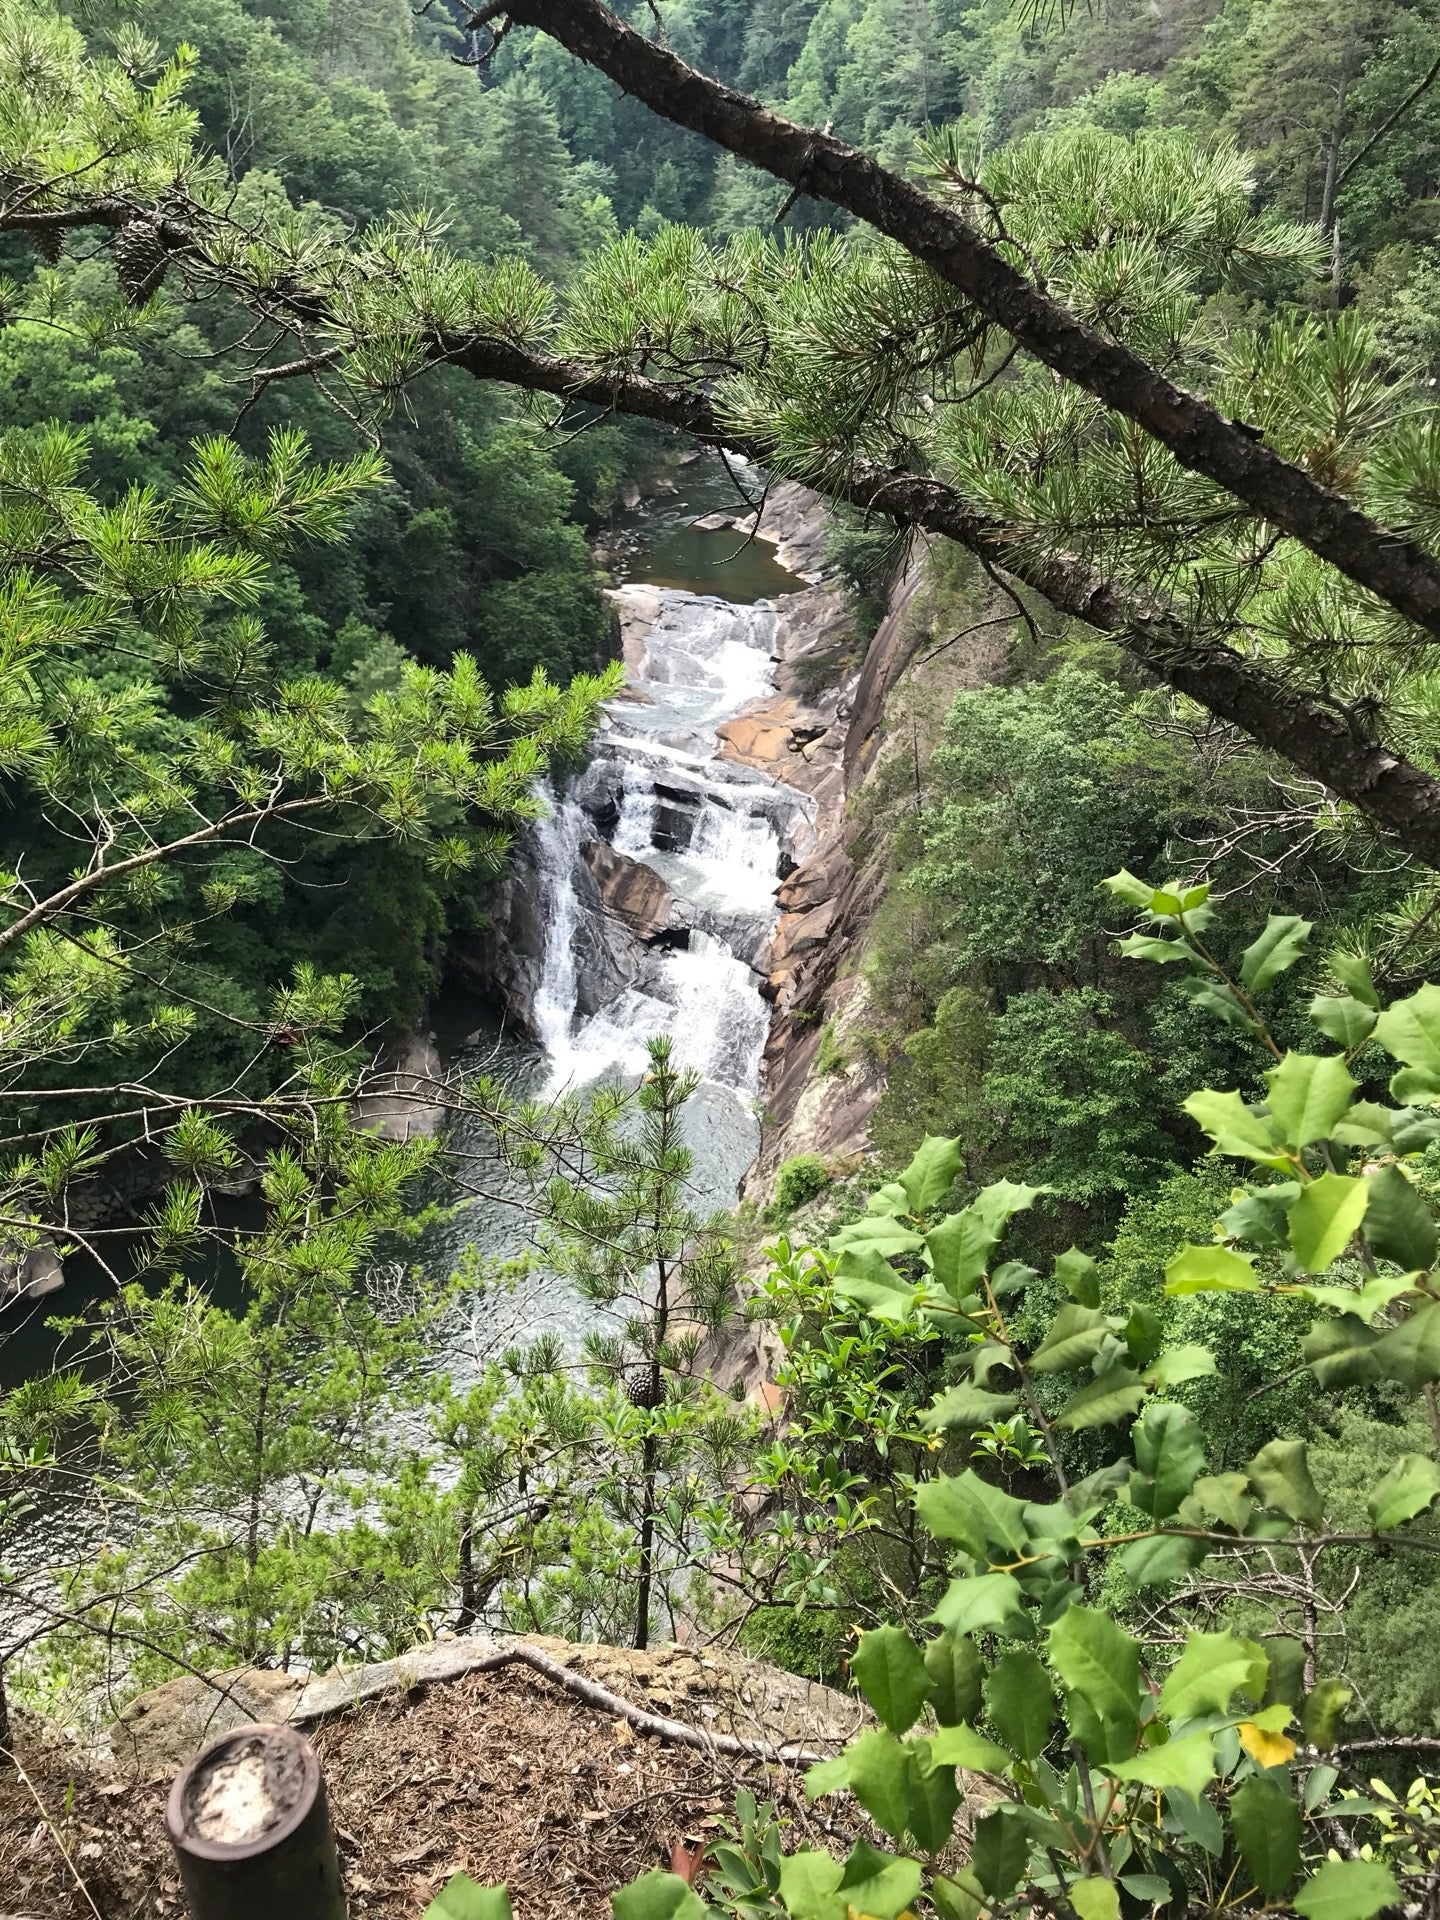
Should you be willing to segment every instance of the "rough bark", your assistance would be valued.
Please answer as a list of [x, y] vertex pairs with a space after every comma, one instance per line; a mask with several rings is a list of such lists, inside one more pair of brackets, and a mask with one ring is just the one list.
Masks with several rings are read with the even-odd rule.
[[[1421, 862], [1440, 871], [1440, 781], [1370, 736], [1352, 716], [1283, 681], [1274, 671], [1220, 643], [1197, 639], [1164, 603], [1146, 600], [1069, 554], [1039, 560], [1020, 549], [1005, 527], [974, 511], [954, 489], [935, 479], [860, 469], [844, 487], [829, 485], [831, 496], [956, 541], [1043, 596], [1055, 609], [1112, 636], [1143, 667], [1356, 807]], [[763, 461], [769, 451], [760, 442], [746, 443], [724, 430], [709, 400], [699, 391], [673, 388], [637, 375], [598, 375], [586, 365], [528, 352], [508, 342], [453, 338], [437, 343], [435, 356], [462, 366], [472, 373], [656, 421]]]
[[1129, 349], [1097, 332], [1043, 292], [962, 218], [853, 147], [819, 130], [798, 125], [694, 69], [623, 22], [598, 0], [499, 0], [476, 14], [477, 22], [503, 14], [544, 32], [662, 116], [693, 130], [800, 191], [853, 213], [924, 262], [1034, 356], [1148, 430], [1186, 467], [1209, 478], [1417, 624], [1440, 635], [1440, 563], [1415, 542], [1391, 532], [1266, 446], [1249, 429], [1175, 384]]

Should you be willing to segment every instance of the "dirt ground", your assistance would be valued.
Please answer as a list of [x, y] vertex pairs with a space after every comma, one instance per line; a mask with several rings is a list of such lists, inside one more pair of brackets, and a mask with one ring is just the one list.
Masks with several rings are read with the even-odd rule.
[[[668, 1858], [676, 1841], [716, 1833], [740, 1786], [780, 1802], [795, 1841], [847, 1845], [854, 1831], [805, 1807], [797, 1775], [637, 1736], [630, 1727], [586, 1706], [518, 1666], [375, 1701], [311, 1729], [324, 1770], [352, 1914], [416, 1920], [451, 1873], [464, 1870], [482, 1883], [508, 1882], [518, 1920], [608, 1915], [608, 1892]], [[62, 1747], [23, 1740], [16, 1742], [25, 1773], [0, 1772], [0, 1920], [160, 1920], [185, 1913], [162, 1818], [167, 1781], [145, 1784], [77, 1767]]]

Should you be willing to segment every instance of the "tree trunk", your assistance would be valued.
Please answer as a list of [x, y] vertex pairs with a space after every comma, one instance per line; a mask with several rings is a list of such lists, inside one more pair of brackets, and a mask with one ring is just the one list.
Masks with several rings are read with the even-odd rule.
[[636, 1598], [636, 1617], [633, 1644], [636, 1650], [645, 1650], [648, 1644], [650, 1611], [654, 1576], [654, 1527], [656, 1500], [656, 1485], [657, 1449], [654, 1435], [647, 1435], [642, 1447], [642, 1513], [639, 1534], [639, 1551], [640, 1559]]

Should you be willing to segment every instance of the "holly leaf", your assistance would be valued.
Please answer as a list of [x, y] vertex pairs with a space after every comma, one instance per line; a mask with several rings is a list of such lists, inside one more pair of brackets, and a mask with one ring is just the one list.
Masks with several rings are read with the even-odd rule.
[[1303, 1816], [1293, 1797], [1276, 1780], [1258, 1774], [1245, 1779], [1230, 1799], [1231, 1826], [1244, 1865], [1259, 1892], [1268, 1900], [1274, 1900], [1289, 1890], [1300, 1868]]
[[1054, 1275], [1074, 1301], [1086, 1309], [1097, 1309], [1100, 1303], [1099, 1269], [1096, 1262], [1077, 1248], [1072, 1247], [1057, 1258], [1054, 1264]]
[[[426, 1909], [422, 1920], [512, 1920], [512, 1909], [507, 1886], [483, 1887], [464, 1872], [453, 1876]], [[631, 1920], [646, 1920], [645, 1916], [634, 1915]], [[618, 1905], [616, 1909], [617, 1920], [623, 1920]]]
[[1385, 1907], [1398, 1904], [1403, 1897], [1390, 1869], [1378, 1861], [1357, 1859], [1328, 1862], [1309, 1878], [1293, 1900], [1293, 1907], [1307, 1920], [1370, 1920]]
[[1379, 1015], [1373, 1037], [1396, 1059], [1409, 1066], [1440, 1072], [1440, 986], [1427, 982], [1406, 999], [1395, 1003]]
[[[1288, 1764], [1296, 1752], [1296, 1742], [1281, 1730], [1292, 1717], [1290, 1709], [1282, 1705], [1238, 1724], [1237, 1733], [1241, 1747], [1260, 1768], [1267, 1769]], [[1281, 1724], [1266, 1724], [1269, 1719]]]
[[1180, 1789], [1198, 1800], [1215, 1775], [1216, 1761], [1213, 1734], [1202, 1730], [1148, 1747], [1132, 1759], [1110, 1765], [1106, 1770], [1121, 1781], [1163, 1790]]
[[1440, 1492], [1440, 1467], [1431, 1459], [1418, 1453], [1406, 1453], [1397, 1460], [1373, 1490], [1368, 1501], [1368, 1511], [1377, 1530], [1386, 1530], [1402, 1524], [1428, 1509]]
[[1241, 956], [1240, 983], [1252, 994], [1263, 990], [1300, 958], [1312, 932], [1312, 923], [1297, 916], [1271, 914], [1262, 932]]
[[1277, 1439], [1272, 1441], [1253, 1458], [1248, 1467], [1250, 1480], [1264, 1505], [1280, 1512], [1300, 1523], [1318, 1527], [1323, 1519], [1323, 1503], [1310, 1474], [1306, 1442], [1298, 1439]]
[[1015, 1888], [1028, 1863], [1030, 1847], [1029, 1835], [1023, 1820], [1007, 1807], [1001, 1807], [975, 1822], [970, 1862], [985, 1892], [994, 1900], [1004, 1899]]
[[1124, 957], [1147, 960], [1163, 964], [1176, 961], [1194, 961], [1194, 950], [1182, 942], [1141, 935], [1132, 935], [1115, 942], [1115, 950]]
[[1195, 1482], [1194, 1493], [1208, 1517], [1242, 1535], [1256, 1508], [1256, 1498], [1250, 1493], [1247, 1476], [1237, 1472], [1228, 1472], [1222, 1475], [1202, 1477]]
[[991, 1667], [984, 1686], [988, 1722], [1001, 1741], [1023, 1760], [1032, 1761], [1043, 1751], [1048, 1739], [1055, 1706], [1050, 1678], [1037, 1656], [1026, 1649], [1008, 1652]]
[[1288, 1215], [1288, 1238], [1302, 1269], [1312, 1273], [1321, 1272], [1342, 1254], [1364, 1218], [1369, 1197], [1367, 1181], [1326, 1171], [1303, 1187]]
[[1285, 1168], [1288, 1162], [1268, 1118], [1246, 1105], [1238, 1091], [1220, 1092], [1203, 1088], [1188, 1096], [1182, 1104], [1184, 1109], [1211, 1138], [1219, 1151], [1240, 1158], [1250, 1159], [1271, 1167]]
[[675, 1873], [656, 1869], [646, 1874], [626, 1888], [617, 1890], [610, 1898], [614, 1920], [706, 1920], [708, 1909], [685, 1880]]
[[979, 1654], [972, 1638], [945, 1631], [925, 1648], [924, 1665], [931, 1684], [931, 1702], [938, 1722], [942, 1727], [975, 1720], [980, 1714], [982, 1703], [982, 1668]]
[[982, 1480], [971, 1470], [958, 1477], [940, 1476], [915, 1488], [914, 1504], [921, 1519], [935, 1537], [955, 1541], [978, 1559], [989, 1559], [991, 1543], [997, 1544], [1013, 1557], [1024, 1553], [1028, 1543], [1028, 1531], [1024, 1523], [1024, 1503]]
[[1255, 1641], [1239, 1638], [1227, 1631], [1218, 1633], [1190, 1633], [1178, 1661], [1170, 1668], [1161, 1689], [1157, 1710], [1173, 1723], [1227, 1712], [1237, 1691], [1258, 1702], [1264, 1692], [1268, 1668], [1264, 1652]]
[[1261, 1247], [1281, 1246], [1287, 1242], [1289, 1210], [1301, 1191], [1298, 1181], [1275, 1182], [1267, 1187], [1244, 1191], [1220, 1217], [1219, 1226], [1227, 1237], [1246, 1241]]
[[850, 1662], [852, 1676], [877, 1717], [894, 1734], [902, 1734], [913, 1725], [931, 1692], [931, 1682], [921, 1654], [904, 1630], [889, 1625], [863, 1632]]
[[[843, 1756], [847, 1767], [847, 1783], [859, 1802], [885, 1832], [898, 1839], [907, 1831], [909, 1810], [909, 1775], [913, 1753], [887, 1732], [872, 1728], [854, 1741]], [[807, 1796], [811, 1794], [810, 1780], [807, 1776]]]
[[951, 1633], [957, 1636], [989, 1631], [1006, 1638], [1032, 1638], [1035, 1628], [1023, 1604], [1023, 1593], [1015, 1576], [1007, 1573], [988, 1573], [954, 1579], [931, 1617]]
[[927, 1751], [930, 1766], [951, 1766], [974, 1772], [1005, 1774], [1013, 1764], [1012, 1756], [964, 1722], [953, 1726], [943, 1727], [927, 1740], [917, 1743]]
[[1068, 1899], [1081, 1920], [1119, 1920], [1120, 1914], [1119, 1892], [1114, 1882], [1098, 1875], [1091, 1875], [1071, 1882], [1068, 1888]]
[[846, 1920], [846, 1903], [839, 1899], [837, 1891], [844, 1870], [841, 1862], [827, 1852], [816, 1850], [803, 1850], [783, 1857], [780, 1863], [780, 1892], [786, 1911], [795, 1920]]
[[1172, 1297], [1210, 1291], [1258, 1291], [1260, 1286], [1252, 1257], [1218, 1245], [1204, 1246], [1186, 1246], [1168, 1262], [1165, 1271], [1165, 1293]]
[[1131, 1474], [1127, 1492], [1131, 1504], [1159, 1521], [1171, 1517], [1191, 1491], [1205, 1463], [1205, 1449], [1198, 1421], [1186, 1407], [1165, 1403], [1148, 1406], [1130, 1432], [1137, 1470]]
[[1139, 1733], [1139, 1644], [1106, 1613], [1073, 1603], [1050, 1629], [1048, 1645], [1049, 1662], [1066, 1690], [1067, 1714], [1073, 1731], [1091, 1760], [1101, 1765], [1125, 1759], [1133, 1753]]
[[1217, 1370], [1214, 1355], [1209, 1349], [1194, 1343], [1185, 1343], [1166, 1350], [1145, 1372], [1145, 1378], [1152, 1388], [1162, 1390], [1196, 1379], [1215, 1375]]
[[1073, 1302], [1060, 1308], [1041, 1343], [1030, 1359], [1031, 1370], [1042, 1373], [1073, 1370], [1089, 1364], [1113, 1330], [1110, 1317], [1093, 1308]]
[[1269, 1089], [1268, 1105], [1270, 1121], [1286, 1145], [1295, 1151], [1326, 1137], [1349, 1108], [1359, 1085], [1340, 1056], [1312, 1056], [1288, 1052], [1280, 1064], [1265, 1075]]
[[1373, 1031], [1377, 1018], [1376, 1010], [1351, 996], [1316, 995], [1309, 1006], [1309, 1018], [1321, 1031], [1348, 1051], [1352, 1051], [1363, 1043]]
[[1308, 1742], [1322, 1750], [1328, 1750], [1335, 1744], [1344, 1712], [1354, 1697], [1353, 1690], [1336, 1676], [1325, 1676], [1320, 1679], [1305, 1698], [1301, 1714], [1302, 1725]]
[[1370, 1201], [1364, 1221], [1364, 1236], [1374, 1254], [1410, 1272], [1427, 1270], [1434, 1264], [1440, 1239], [1434, 1218], [1422, 1197], [1397, 1164], [1391, 1162], [1366, 1178]]
[[[1381, 1377], [1381, 1366], [1374, 1353], [1383, 1338], [1354, 1313], [1345, 1311], [1335, 1320], [1317, 1322], [1302, 1340], [1300, 1349], [1303, 1360], [1326, 1390], [1373, 1383]], [[1341, 1294], [1341, 1288], [1304, 1288], [1306, 1295]]]
[[928, 1432], [953, 1428], [976, 1429], [1008, 1416], [1019, 1404], [1018, 1395], [992, 1393], [967, 1382], [950, 1389], [930, 1408], [921, 1415], [919, 1425]]
[[1440, 1302], [1416, 1307], [1406, 1320], [1380, 1337], [1369, 1351], [1382, 1374], [1414, 1390], [1440, 1377]]
[[913, 1215], [924, 1215], [936, 1207], [950, 1189], [961, 1166], [961, 1154], [958, 1140], [926, 1135], [906, 1169], [899, 1176], [899, 1184], [903, 1187]]
[[1078, 1431], [1113, 1423], [1137, 1411], [1147, 1395], [1148, 1388], [1144, 1379], [1126, 1367], [1114, 1366], [1096, 1376], [1072, 1396], [1056, 1419], [1055, 1424], [1066, 1429]]
[[857, 1842], [846, 1862], [837, 1887], [837, 1895], [848, 1910], [869, 1920], [896, 1920], [896, 1916], [910, 1908], [918, 1896], [921, 1884], [921, 1868], [916, 1861], [883, 1854], [863, 1840]]

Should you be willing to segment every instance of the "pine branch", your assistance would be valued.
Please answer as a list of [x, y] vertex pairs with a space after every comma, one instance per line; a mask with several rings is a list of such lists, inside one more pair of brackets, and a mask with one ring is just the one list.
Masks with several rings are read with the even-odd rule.
[[1186, 467], [1211, 479], [1426, 631], [1440, 635], [1440, 563], [1415, 542], [1392, 533], [1276, 453], [1208, 402], [1178, 387], [1131, 350], [1093, 330], [1044, 293], [960, 217], [848, 144], [818, 130], [797, 125], [691, 67], [626, 24], [598, 0], [517, 0], [485, 9], [546, 33], [663, 117], [698, 132], [730, 152], [809, 194], [853, 213], [930, 267], [1041, 361], [1146, 429]]
[[[1131, 592], [1072, 554], [1036, 559], [1019, 548], [1009, 528], [975, 511], [956, 491], [935, 478], [857, 467], [845, 485], [827, 481], [821, 490], [865, 510], [953, 540], [1040, 594], [1058, 611], [1110, 635], [1143, 667], [1350, 803], [1418, 860], [1440, 871], [1440, 781], [1357, 728], [1343, 712], [1282, 681], [1267, 668], [1221, 644], [1197, 640], [1172, 608]], [[649, 419], [764, 462], [772, 449], [724, 428], [705, 394], [663, 385], [639, 375], [597, 374], [587, 366], [490, 338], [445, 337], [434, 343], [433, 357], [463, 367], [474, 375]]]

